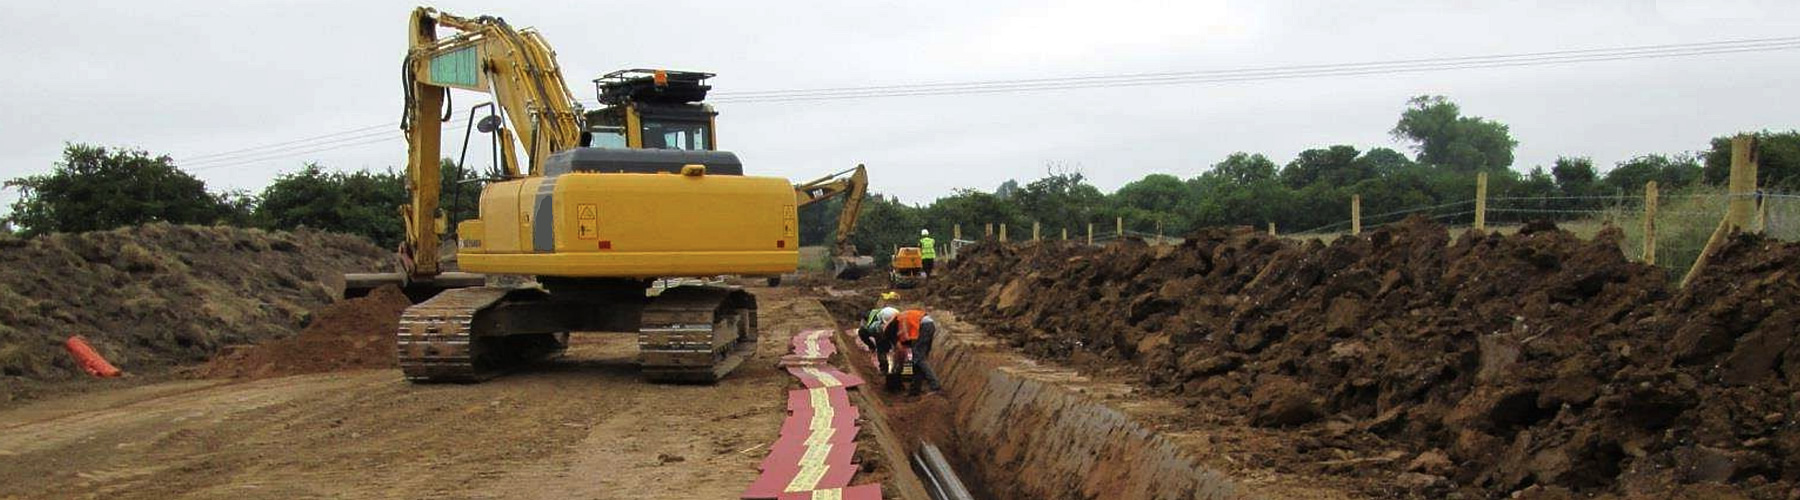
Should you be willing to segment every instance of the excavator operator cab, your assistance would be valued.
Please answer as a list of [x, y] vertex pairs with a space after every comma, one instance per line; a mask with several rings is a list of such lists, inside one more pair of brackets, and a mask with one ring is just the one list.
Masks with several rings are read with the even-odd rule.
[[717, 113], [707, 104], [702, 103], [711, 87], [705, 81], [714, 74], [699, 72], [641, 69], [628, 69], [608, 73], [594, 81], [601, 109], [586, 112], [588, 141], [584, 145], [595, 147], [640, 149], [666, 149], [696, 151], [711, 151], [717, 149], [714, 126]]

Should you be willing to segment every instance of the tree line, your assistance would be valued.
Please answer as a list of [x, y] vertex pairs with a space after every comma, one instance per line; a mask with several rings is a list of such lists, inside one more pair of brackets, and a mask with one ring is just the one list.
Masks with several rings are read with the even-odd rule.
[[[154, 222], [251, 227], [286, 231], [302, 227], [364, 236], [383, 247], [395, 247], [405, 237], [397, 208], [408, 201], [405, 174], [392, 170], [331, 171], [313, 162], [279, 176], [260, 192], [237, 190], [211, 191], [202, 180], [179, 168], [171, 157], [134, 149], [70, 143], [50, 173], [10, 179], [3, 186], [18, 189], [21, 197], [11, 205], [11, 213], [0, 222], [26, 237], [47, 233], [96, 231]], [[446, 158], [442, 166], [442, 203], [459, 221], [475, 217], [481, 178], [490, 178], [496, 173], [456, 170], [454, 162]]]
[[[1130, 231], [1178, 235], [1199, 227], [1276, 224], [1284, 233], [1326, 227], [1350, 218], [1350, 197], [1360, 195], [1364, 216], [1472, 200], [1477, 172], [1489, 175], [1489, 196], [1527, 199], [1545, 215], [1571, 217], [1641, 193], [1645, 181], [1656, 180], [1665, 189], [1725, 182], [1730, 164], [1730, 137], [1714, 137], [1701, 151], [1644, 155], [1621, 161], [1602, 172], [1588, 157], [1567, 157], [1525, 170], [1513, 168], [1516, 142], [1503, 122], [1465, 114], [1458, 105], [1441, 96], [1421, 96], [1408, 101], [1390, 132], [1411, 154], [1388, 148], [1332, 145], [1303, 150], [1283, 166], [1262, 153], [1235, 152], [1187, 177], [1159, 173], [1128, 183], [1108, 194], [1090, 183], [1078, 167], [1052, 163], [1043, 177], [1027, 182], [1009, 181], [991, 190], [963, 188], [925, 204], [909, 204], [875, 193], [864, 204], [853, 241], [861, 252], [884, 260], [894, 247], [916, 244], [919, 229], [927, 228], [945, 242], [956, 224], [973, 236], [986, 224], [1006, 224], [1026, 237], [1034, 221], [1051, 236], [1067, 228], [1071, 235], [1084, 233], [1089, 222], [1106, 228], [1119, 217]], [[281, 175], [261, 191], [213, 191], [166, 156], [135, 149], [70, 144], [50, 173], [16, 178], [3, 183], [21, 193], [0, 225], [27, 237], [43, 233], [93, 231], [158, 221], [182, 224], [221, 224], [282, 230], [304, 227], [365, 236], [381, 246], [394, 247], [403, 237], [397, 207], [407, 201], [404, 173], [393, 170], [334, 171], [313, 163]], [[1758, 132], [1759, 186], [1782, 191], [1800, 190], [1800, 131]], [[481, 181], [499, 174], [459, 169], [447, 158], [443, 164], [443, 204], [456, 221], [475, 217]], [[803, 246], [830, 242], [841, 201], [836, 200], [803, 209], [800, 233]]]
[[[990, 191], [961, 189], [926, 204], [910, 205], [879, 194], [866, 204], [854, 240], [860, 250], [884, 258], [894, 247], [916, 245], [920, 227], [945, 236], [959, 223], [968, 238], [979, 237], [987, 224], [1008, 224], [1013, 239], [1028, 237], [1033, 222], [1040, 224], [1046, 237], [1060, 236], [1061, 229], [1084, 236], [1088, 223], [1097, 223], [1096, 232], [1109, 232], [1115, 218], [1122, 218], [1127, 231], [1176, 235], [1202, 227], [1276, 224], [1283, 233], [1323, 229], [1347, 230], [1352, 196], [1360, 196], [1363, 216], [1462, 203], [1472, 204], [1438, 211], [1445, 222], [1470, 222], [1478, 173], [1488, 173], [1488, 197], [1507, 199], [1510, 207], [1529, 209], [1531, 218], [1572, 219], [1642, 195], [1645, 183], [1654, 179], [1665, 192], [1700, 183], [1723, 184], [1729, 175], [1730, 136], [1713, 137], [1701, 151], [1645, 154], [1621, 161], [1602, 172], [1588, 157], [1570, 156], [1522, 171], [1513, 167], [1516, 143], [1505, 123], [1466, 114], [1456, 103], [1438, 95], [1411, 98], [1390, 132], [1412, 155], [1380, 146], [1364, 150], [1352, 145], [1332, 145], [1303, 150], [1283, 166], [1261, 153], [1235, 152], [1186, 178], [1164, 173], [1151, 174], [1106, 193], [1089, 183], [1080, 170], [1057, 164], [1048, 165], [1045, 177], [1022, 184], [1011, 180]], [[1800, 131], [1756, 133], [1760, 186], [1779, 191], [1800, 190]], [[804, 219], [803, 245], [829, 238], [834, 205], [811, 210], [820, 214]]]

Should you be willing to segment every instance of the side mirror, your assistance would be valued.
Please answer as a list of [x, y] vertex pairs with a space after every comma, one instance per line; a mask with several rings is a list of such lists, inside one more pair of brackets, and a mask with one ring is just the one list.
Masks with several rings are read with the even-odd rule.
[[491, 133], [498, 129], [501, 125], [501, 119], [496, 115], [490, 115], [483, 118], [477, 122], [476, 127], [477, 130], [484, 133]]

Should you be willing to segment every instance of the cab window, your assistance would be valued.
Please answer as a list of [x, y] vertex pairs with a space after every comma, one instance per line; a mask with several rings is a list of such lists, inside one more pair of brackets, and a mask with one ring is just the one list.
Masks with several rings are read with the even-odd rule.
[[642, 126], [643, 148], [653, 149], [708, 150], [707, 138], [708, 124], [704, 122], [680, 121], [645, 121]]

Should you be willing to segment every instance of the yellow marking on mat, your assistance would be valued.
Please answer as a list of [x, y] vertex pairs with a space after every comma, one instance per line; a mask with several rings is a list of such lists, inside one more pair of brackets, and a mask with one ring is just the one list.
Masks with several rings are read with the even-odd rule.
[[800, 469], [794, 478], [786, 487], [785, 492], [807, 491], [815, 489], [824, 474], [830, 468], [824, 461], [830, 454], [832, 447], [829, 443], [821, 446], [809, 448], [802, 456], [799, 461]]
[[814, 367], [809, 366], [801, 368], [803, 372], [813, 376], [822, 383], [822, 388], [829, 387], [839, 387], [843, 385], [841, 381], [829, 373], [818, 369]]
[[842, 489], [826, 489], [824, 490], [816, 490], [812, 492], [811, 500], [842, 500]]
[[827, 427], [820, 429], [811, 429], [811, 433], [803, 443], [803, 446], [812, 447], [829, 443], [831, 438], [835, 433], [836, 427]]
[[[813, 402], [814, 413], [812, 419], [809, 424], [809, 428], [814, 430], [819, 429], [830, 428], [835, 415], [835, 409], [827, 403], [821, 403], [819, 399], [815, 398]], [[813, 389], [816, 391], [821, 389]]]

